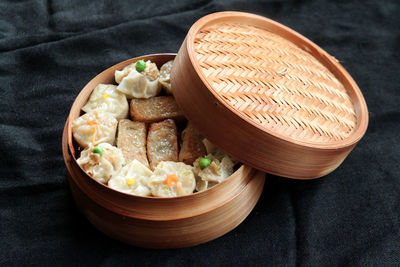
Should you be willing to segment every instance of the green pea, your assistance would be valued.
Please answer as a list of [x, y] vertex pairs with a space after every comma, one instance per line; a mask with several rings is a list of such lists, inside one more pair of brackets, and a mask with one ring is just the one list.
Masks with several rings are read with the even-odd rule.
[[136, 69], [138, 72], [142, 72], [146, 67], [146, 62], [142, 60], [138, 60], [140, 61], [137, 61], [135, 67], [136, 65]]
[[98, 146], [97, 146], [93, 148], [92, 152], [95, 153], [100, 154], [98, 155], [102, 156], [104, 152], [104, 149], [102, 147]]
[[207, 158], [201, 158], [199, 161], [199, 165], [201, 169], [207, 168], [211, 163], [211, 160]]

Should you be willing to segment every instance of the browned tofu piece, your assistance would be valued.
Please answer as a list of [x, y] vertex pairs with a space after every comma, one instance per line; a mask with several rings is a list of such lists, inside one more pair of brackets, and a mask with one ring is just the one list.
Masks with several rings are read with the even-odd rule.
[[179, 161], [181, 161], [188, 165], [192, 165], [194, 161], [198, 158], [207, 155], [206, 149], [202, 141], [204, 139], [197, 130], [193, 126], [189, 121], [187, 126], [182, 132], [181, 136], [182, 142], [181, 149], [179, 153]]
[[118, 127], [117, 146], [122, 152], [125, 159], [126, 163], [130, 163], [134, 158], [149, 168], [149, 163], [147, 158], [146, 149], [146, 127], [145, 123], [141, 122], [137, 122], [131, 121], [127, 119], [121, 119], [119, 122]]
[[130, 112], [132, 119], [136, 121], [147, 122], [147, 123], [161, 121], [167, 119], [185, 119], [177, 104], [173, 96], [159, 96], [146, 99], [132, 99], [130, 108]]
[[172, 119], [168, 119], [157, 123], [150, 124], [147, 139], [147, 153], [150, 164], [150, 167], [154, 170], [159, 162], [164, 161], [178, 161], [178, 144], [177, 131], [175, 123]]

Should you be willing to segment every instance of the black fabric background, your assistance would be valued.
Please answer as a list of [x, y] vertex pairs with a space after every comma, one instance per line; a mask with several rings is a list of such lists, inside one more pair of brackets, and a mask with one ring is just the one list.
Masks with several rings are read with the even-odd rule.
[[[338, 266], [400, 266], [400, 172], [399, 167], [400, 133], [400, 2], [396, 0], [372, 1], [300, 1], [224, 1], [220, 0], [176, 1], [0, 1], [0, 224], [0, 265], [11, 265], [121, 265], [207, 265]], [[355, 149], [337, 170], [322, 179], [311, 181], [297, 181], [268, 175], [262, 197], [250, 216], [236, 229], [217, 240], [192, 248], [169, 250], [151, 250], [132, 247], [110, 239], [96, 230], [76, 209], [65, 176], [66, 172], [61, 151], [61, 136], [64, 123], [73, 101], [81, 89], [92, 77], [113, 64], [140, 55], [162, 52], [176, 52], [190, 27], [198, 18], [210, 13], [224, 10], [236, 10], [256, 13], [278, 21], [306, 36], [338, 59], [358, 83], [368, 104], [370, 121], [367, 133]]]

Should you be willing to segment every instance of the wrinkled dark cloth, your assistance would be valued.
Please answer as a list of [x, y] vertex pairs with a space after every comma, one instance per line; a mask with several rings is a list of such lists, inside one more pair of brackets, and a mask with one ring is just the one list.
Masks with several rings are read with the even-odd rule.
[[[120, 265], [203, 265], [338, 266], [389, 266], [400, 265], [400, 122], [400, 4], [399, 0], [371, 1], [294, 1], [216, 1], [200, 0], [191, 2], [182, 0], [170, 1], [2, 1], [0, 5], [0, 212], [0, 264], [4, 266], [15, 265], [69, 265]], [[299, 181], [268, 175], [262, 197], [251, 214], [240, 226], [217, 240], [191, 248], [168, 250], [152, 250], [133, 247], [108, 238], [93, 227], [77, 210], [69, 190], [61, 149], [62, 130], [73, 100], [88, 81], [103, 70], [121, 61], [144, 54], [168, 52], [177, 52], [190, 26], [198, 19], [207, 14], [224, 10], [246, 11], [266, 16], [288, 26], [309, 38], [338, 59], [354, 78], [364, 94], [369, 110], [370, 122], [366, 135], [338, 169], [324, 178], [310, 181]]]

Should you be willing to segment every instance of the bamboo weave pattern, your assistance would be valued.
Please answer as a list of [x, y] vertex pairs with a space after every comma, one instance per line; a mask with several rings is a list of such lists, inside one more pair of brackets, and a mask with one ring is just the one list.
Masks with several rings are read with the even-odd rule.
[[194, 49], [196, 57], [204, 75], [216, 93], [223, 97], [226, 103], [258, 124], [275, 132], [299, 140], [308, 141], [316, 143], [342, 140], [349, 136], [356, 126], [357, 119], [352, 102], [346, 90], [340, 81], [324, 66], [310, 54], [289, 41], [271, 32], [250, 25], [233, 23], [213, 24], [201, 30], [195, 37]]

